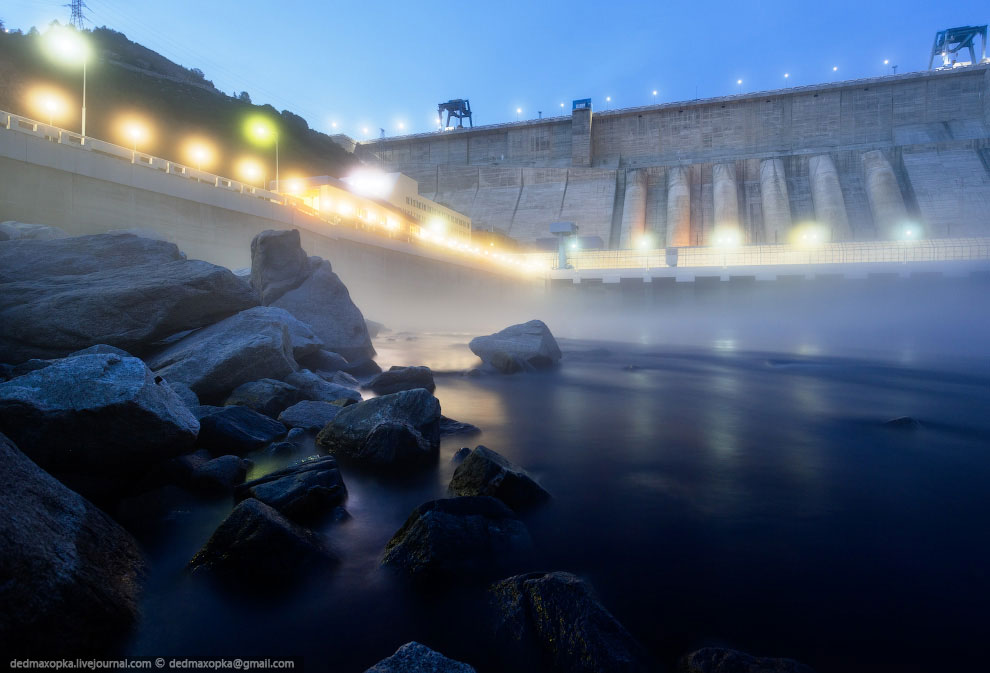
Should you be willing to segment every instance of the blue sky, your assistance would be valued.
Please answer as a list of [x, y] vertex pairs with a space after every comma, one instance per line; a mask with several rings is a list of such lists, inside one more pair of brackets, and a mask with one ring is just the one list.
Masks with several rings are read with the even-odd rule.
[[[902, 72], [925, 69], [935, 30], [962, 25], [981, 25], [990, 21], [990, 5], [984, 0], [958, 0], [954, 2], [786, 1], [630, 2], [573, 0], [569, 2], [318, 2], [284, 1], [87, 0], [90, 25], [106, 25], [188, 67], [199, 67], [224, 92], [247, 90], [255, 101], [298, 112], [320, 131], [336, 128], [360, 139], [366, 126], [375, 137], [382, 126], [391, 135], [431, 130], [438, 101], [469, 97], [477, 124], [513, 121], [522, 107], [522, 119], [559, 114], [561, 101], [569, 111], [571, 99], [591, 97], [596, 108], [628, 107], [652, 103], [655, 88], [660, 102], [880, 75], [886, 58]], [[0, 15], [9, 28], [25, 29], [68, 18], [67, 0], [5, 0]]]

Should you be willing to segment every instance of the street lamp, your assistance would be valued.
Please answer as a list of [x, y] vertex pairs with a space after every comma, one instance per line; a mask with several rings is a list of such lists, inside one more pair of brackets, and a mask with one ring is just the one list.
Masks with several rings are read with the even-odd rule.
[[274, 142], [275, 154], [275, 191], [279, 192], [280, 187], [279, 180], [279, 136], [277, 128], [267, 117], [259, 116], [248, 118], [247, 127], [246, 127], [249, 137], [259, 144], [266, 145], [270, 142]]
[[133, 145], [132, 158], [132, 163], [136, 162], [136, 154], [138, 149], [138, 145], [141, 140], [144, 140], [147, 135], [147, 130], [143, 125], [136, 121], [129, 121], [125, 127], [125, 132], [127, 136], [131, 140]]
[[611, 101], [611, 97], [607, 95], [606, 100], [606, 110], [609, 109], [609, 105]]
[[50, 56], [62, 62], [75, 65], [81, 63], [83, 75], [81, 120], [81, 134], [85, 140], [86, 134], [86, 67], [89, 54], [89, 50], [86, 41], [76, 30], [61, 26], [50, 29], [43, 38], [43, 43]]
[[653, 90], [652, 92], [654, 103], [655, 105], [657, 101], [658, 90]]
[[521, 120], [520, 119], [520, 116], [522, 111], [521, 108], [517, 108], [516, 110], [517, 116], [517, 121]]

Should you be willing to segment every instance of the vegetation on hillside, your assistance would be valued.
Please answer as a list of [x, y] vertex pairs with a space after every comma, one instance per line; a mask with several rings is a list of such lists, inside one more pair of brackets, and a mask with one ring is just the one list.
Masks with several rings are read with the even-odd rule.
[[[251, 145], [244, 132], [245, 119], [258, 114], [268, 117], [278, 129], [281, 177], [293, 175], [344, 175], [357, 160], [324, 134], [310, 128], [303, 118], [287, 110], [280, 112], [270, 105], [253, 105], [246, 91], [232, 97], [217, 90], [199, 69], [187, 69], [128, 39], [123, 34], [104, 27], [84, 32], [94, 52], [87, 68], [87, 135], [129, 146], [120, 129], [120, 120], [131, 115], [147, 120], [152, 131], [147, 141], [142, 141], [140, 150], [179, 162], [194, 164], [182, 150], [189, 137], [204, 137], [217, 148], [216, 161], [203, 169], [236, 178], [236, 163], [247, 155], [263, 161], [270, 179], [274, 173], [274, 148]], [[31, 103], [32, 91], [41, 85], [57, 89], [70, 102], [54, 121], [55, 125], [78, 132], [80, 125], [81, 91], [81, 69], [54, 62], [44, 54], [41, 35], [34, 28], [28, 34], [0, 32], [0, 109], [47, 122], [46, 114]]]

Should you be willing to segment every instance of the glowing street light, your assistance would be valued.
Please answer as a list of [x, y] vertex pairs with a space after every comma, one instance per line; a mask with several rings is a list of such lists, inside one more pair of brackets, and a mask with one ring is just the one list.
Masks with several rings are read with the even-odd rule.
[[47, 116], [49, 122], [49, 126], [53, 126], [55, 119], [64, 117], [67, 106], [66, 98], [62, 94], [56, 90], [48, 88], [37, 88], [30, 91], [28, 101], [32, 108], [41, 116]]
[[606, 96], [606, 110], [609, 109], [609, 105], [611, 101], [611, 97], [610, 96]]
[[657, 101], [658, 90], [653, 90], [652, 92], [654, 103], [655, 105]]
[[136, 160], [136, 155], [139, 143], [147, 138], [148, 132], [147, 127], [134, 119], [125, 123], [125, 133], [132, 142], [133, 146], [132, 162]]
[[83, 79], [81, 121], [81, 134], [85, 139], [86, 133], [86, 67], [89, 54], [88, 46], [85, 40], [76, 30], [59, 26], [51, 29], [44, 35], [43, 44], [49, 55], [57, 60], [73, 65], [82, 64]]
[[254, 158], [247, 157], [240, 160], [237, 165], [237, 172], [239, 177], [246, 182], [253, 184], [261, 182], [264, 174], [262, 164]]
[[183, 145], [183, 154], [188, 162], [196, 164], [197, 170], [202, 171], [204, 164], [209, 167], [214, 163], [217, 153], [213, 145], [205, 139], [195, 137], [187, 140]]
[[784, 73], [784, 78], [787, 79], [789, 78], [789, 73], [784, 72], [786, 73]]
[[742, 79], [738, 79], [737, 81], [737, 85], [742, 85], [743, 81]]
[[259, 144], [266, 145], [270, 142], [274, 142], [275, 154], [275, 191], [279, 193], [279, 151], [278, 146], [279, 136], [277, 128], [267, 117], [261, 116], [254, 116], [248, 119], [246, 127], [249, 137]]
[[517, 108], [516, 110], [517, 116], [517, 121], [521, 120], [520, 119], [520, 116], [522, 111], [521, 108]]

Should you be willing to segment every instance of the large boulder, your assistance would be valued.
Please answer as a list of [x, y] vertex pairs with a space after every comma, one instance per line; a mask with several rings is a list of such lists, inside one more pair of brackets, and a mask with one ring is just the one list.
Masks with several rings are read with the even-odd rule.
[[367, 673], [475, 673], [475, 669], [467, 664], [450, 659], [435, 651], [419, 643], [413, 641], [403, 645], [391, 656], [381, 661], [364, 672]]
[[511, 568], [528, 557], [532, 550], [532, 542], [526, 527], [511, 510], [498, 500], [488, 497], [463, 497], [426, 502], [415, 509], [405, 523], [386, 544], [381, 566], [396, 569], [416, 582], [425, 582], [483, 580]]
[[110, 653], [138, 618], [138, 594], [144, 563], [136, 541], [108, 516], [35, 465], [4, 436], [0, 435], [0, 614], [0, 650], [6, 655], [55, 657]]
[[440, 433], [441, 437], [459, 435], [473, 435], [481, 433], [481, 429], [472, 424], [455, 420], [441, 415], [440, 422]]
[[299, 286], [306, 278], [310, 271], [310, 260], [301, 247], [299, 230], [266, 230], [255, 236], [251, 243], [251, 263], [250, 275], [251, 285], [258, 294], [262, 304], [269, 305], [287, 292]]
[[147, 353], [151, 344], [171, 334], [208, 325], [257, 303], [249, 286], [226, 269], [205, 262], [184, 260], [175, 245], [128, 235], [102, 235], [44, 241], [18, 240], [0, 243], [0, 361], [14, 363], [34, 358], [60, 357], [94, 344], [110, 344], [140, 356]]
[[92, 353], [58, 360], [45, 367], [0, 384], [0, 430], [12, 438], [29, 457], [49, 472], [89, 472], [138, 473], [158, 462], [186, 453], [193, 448], [200, 425], [179, 397], [139, 359], [111, 353]]
[[436, 388], [431, 369], [425, 366], [393, 366], [388, 370], [377, 375], [364, 386], [379, 395], [389, 394], [419, 388], [426, 389], [432, 393]]
[[479, 445], [456, 467], [448, 488], [449, 494], [455, 496], [491, 496], [497, 498], [516, 511], [521, 511], [545, 502], [551, 496], [526, 471], [485, 446]]
[[287, 408], [308, 398], [305, 393], [291, 384], [273, 379], [266, 378], [242, 384], [233, 390], [224, 403], [224, 406], [244, 406], [258, 412], [274, 418]]
[[597, 673], [603, 671], [619, 673], [643, 673], [654, 669], [642, 647], [595, 597], [589, 585], [573, 574], [562, 572], [519, 574], [497, 582], [489, 590], [494, 618], [493, 638], [503, 658], [503, 670], [528, 671], [551, 671], [555, 673]]
[[308, 370], [304, 369], [286, 376], [285, 381], [299, 389], [303, 394], [305, 399], [330, 402], [341, 399], [348, 399], [356, 402], [361, 401], [362, 397], [360, 393], [351, 387], [328, 381]]
[[242, 455], [261, 448], [286, 435], [288, 429], [278, 421], [245, 407], [232, 406], [222, 408], [216, 412], [205, 415], [200, 420], [200, 431], [197, 444], [209, 450], [215, 455], [231, 454]]
[[558, 363], [562, 355], [556, 341], [547, 326], [541, 320], [533, 320], [526, 323], [510, 326], [492, 335], [477, 337], [470, 341], [469, 348], [484, 362], [505, 373], [511, 373], [525, 369], [537, 369], [553, 367]]
[[309, 459], [243, 484], [235, 489], [235, 497], [239, 500], [254, 498], [274, 508], [290, 518], [305, 520], [325, 515], [344, 502], [347, 497], [347, 491], [335, 459], [331, 455]]
[[312, 532], [290, 521], [273, 508], [253, 498], [241, 501], [214, 532], [208, 541], [194, 556], [188, 564], [191, 571], [208, 570], [223, 578], [238, 582], [260, 582], [264, 585], [285, 584], [300, 576], [302, 572], [330, 566], [340, 561], [324, 542]]
[[282, 379], [297, 370], [289, 326], [285, 312], [269, 307], [254, 307], [190, 334], [147, 358], [148, 366], [167, 380], [185, 384], [196, 393], [201, 400], [210, 403], [221, 401], [241, 384], [265, 378]]
[[302, 401], [286, 409], [278, 416], [278, 420], [288, 428], [301, 428], [308, 431], [318, 432], [336, 417], [343, 407], [330, 402], [318, 401]]
[[343, 408], [336, 416], [317, 436], [316, 444], [334, 455], [371, 466], [397, 468], [430, 464], [436, 461], [439, 451], [439, 433], [440, 403], [432, 394], [422, 388], [374, 398]]
[[349, 363], [344, 357], [339, 354], [325, 350], [319, 350], [301, 359], [297, 357], [297, 361], [301, 366], [314, 371], [318, 371], [324, 374], [332, 374], [341, 370], [347, 367]]
[[726, 648], [709, 647], [698, 650], [684, 656], [678, 663], [677, 673], [814, 673], [812, 668], [794, 660], [783, 658], [757, 657], [738, 651]]
[[218, 495], [232, 492], [235, 486], [244, 483], [251, 462], [234, 455], [224, 455], [205, 462], [193, 470], [189, 479], [190, 488], [200, 493], [211, 495]]
[[15, 221], [5, 221], [0, 223], [0, 241], [4, 241], [21, 239], [44, 240], [50, 240], [64, 238], [68, 237], [68, 233], [61, 228], [46, 225], [26, 223]]

